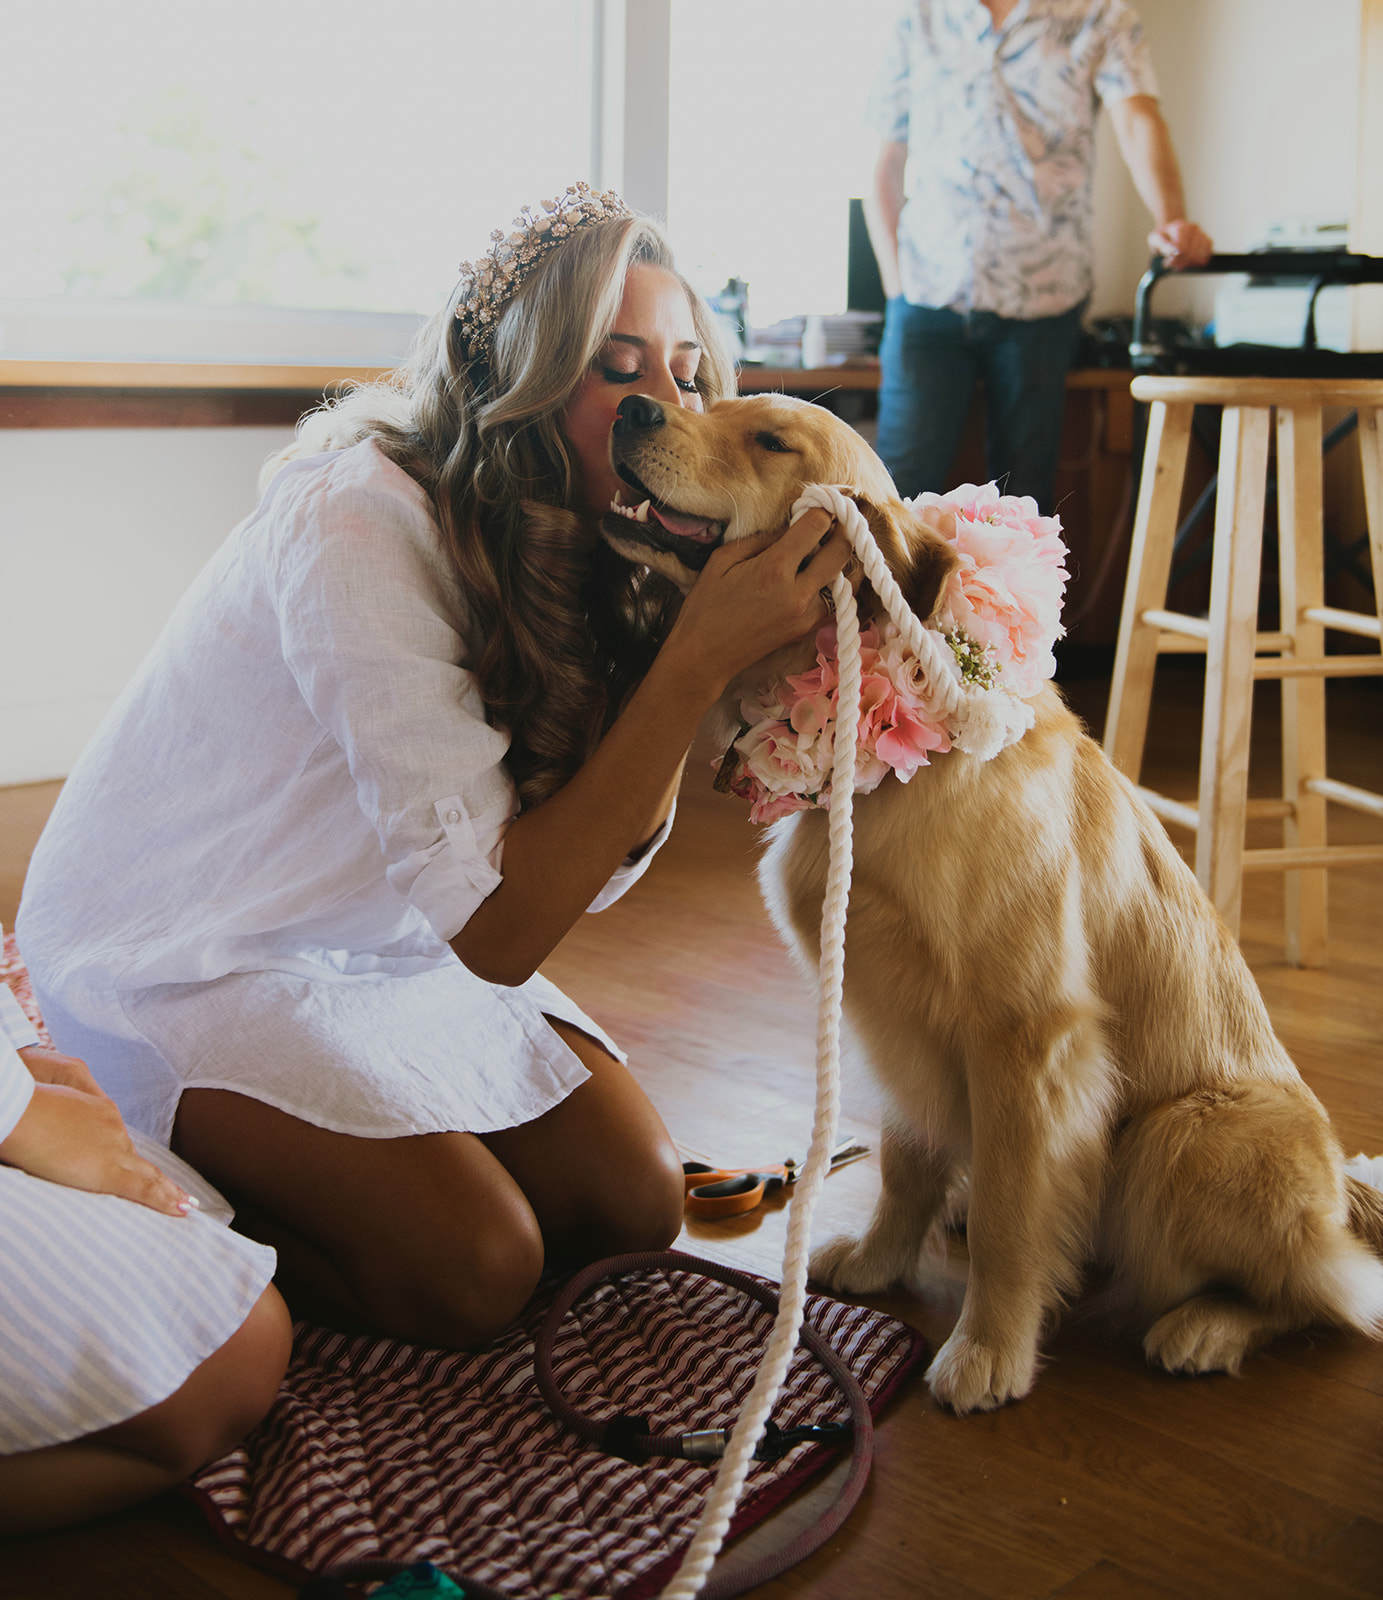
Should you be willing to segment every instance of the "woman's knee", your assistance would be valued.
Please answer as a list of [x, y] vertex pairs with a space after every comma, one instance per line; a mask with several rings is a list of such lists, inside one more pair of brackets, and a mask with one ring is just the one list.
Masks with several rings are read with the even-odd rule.
[[642, 1253], [667, 1249], [676, 1241], [682, 1227], [685, 1198], [685, 1184], [680, 1155], [668, 1137], [662, 1136], [627, 1156], [615, 1180], [603, 1185], [594, 1203], [600, 1209], [588, 1228], [591, 1245], [602, 1254]]
[[358, 1260], [352, 1276], [370, 1326], [390, 1336], [440, 1348], [470, 1348], [487, 1342], [512, 1327], [533, 1295], [544, 1268], [544, 1243], [537, 1220], [520, 1194], [492, 1200], [483, 1216], [457, 1216], [453, 1226], [419, 1232], [409, 1244], [385, 1261]]

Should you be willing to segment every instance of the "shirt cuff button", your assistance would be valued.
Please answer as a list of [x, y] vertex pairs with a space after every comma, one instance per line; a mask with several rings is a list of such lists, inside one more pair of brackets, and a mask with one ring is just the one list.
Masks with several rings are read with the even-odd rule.
[[445, 814], [445, 819], [448, 824], [457, 824], [461, 819], [461, 815], [458, 810], [452, 809]]

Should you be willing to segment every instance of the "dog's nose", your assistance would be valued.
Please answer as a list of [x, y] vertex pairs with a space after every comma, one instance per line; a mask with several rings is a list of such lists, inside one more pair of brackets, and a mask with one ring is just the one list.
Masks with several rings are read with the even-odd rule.
[[617, 419], [612, 428], [617, 437], [636, 430], [651, 430], [663, 426], [665, 420], [661, 403], [645, 395], [631, 395], [621, 400], [617, 408]]

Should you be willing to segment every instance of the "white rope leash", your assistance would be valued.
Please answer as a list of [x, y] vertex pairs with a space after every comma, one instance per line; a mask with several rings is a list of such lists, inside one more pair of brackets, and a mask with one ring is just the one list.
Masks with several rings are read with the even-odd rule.
[[671, 1584], [663, 1592], [664, 1600], [692, 1600], [699, 1592], [722, 1545], [760, 1437], [780, 1391], [796, 1345], [805, 1308], [810, 1227], [816, 1198], [829, 1171], [839, 1108], [839, 1053], [845, 922], [852, 858], [853, 778], [860, 692], [859, 631], [853, 592], [847, 579], [837, 576], [832, 585], [840, 644], [840, 678], [833, 749], [833, 772], [846, 781], [833, 781], [829, 818], [830, 862], [823, 910], [817, 1042], [817, 1100], [811, 1148], [803, 1172], [794, 1187], [782, 1275], [779, 1311], [754, 1384], [735, 1424], [696, 1533]]
[[[860, 632], [854, 590], [843, 574], [833, 581], [839, 672], [829, 815], [829, 866], [821, 919], [817, 1048], [816, 1110], [810, 1152], [793, 1194], [785, 1250], [779, 1311], [754, 1384], [736, 1422], [693, 1540], [661, 1600], [695, 1600], [723, 1543], [757, 1445], [782, 1386], [796, 1345], [805, 1309], [810, 1231], [816, 1200], [829, 1170], [839, 1111], [839, 1053], [842, 1010], [845, 926], [853, 858], [853, 798], [861, 682]], [[934, 708], [945, 713], [956, 746], [985, 760], [1021, 736], [1032, 723], [1032, 709], [1006, 693], [964, 683], [945, 639], [923, 625], [908, 607], [858, 506], [837, 488], [813, 484], [793, 505], [792, 521], [817, 506], [830, 512], [851, 540], [868, 579], [923, 670]]]

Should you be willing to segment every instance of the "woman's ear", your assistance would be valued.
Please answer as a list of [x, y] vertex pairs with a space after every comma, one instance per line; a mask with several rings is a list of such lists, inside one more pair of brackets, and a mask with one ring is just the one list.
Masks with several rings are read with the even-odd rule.
[[[859, 496], [855, 499], [883, 553], [890, 570], [912, 612], [926, 622], [938, 609], [946, 581], [959, 564], [954, 545], [954, 512], [933, 507], [918, 512], [899, 502], [873, 503]], [[880, 609], [876, 603], [868, 609], [874, 614]]]

